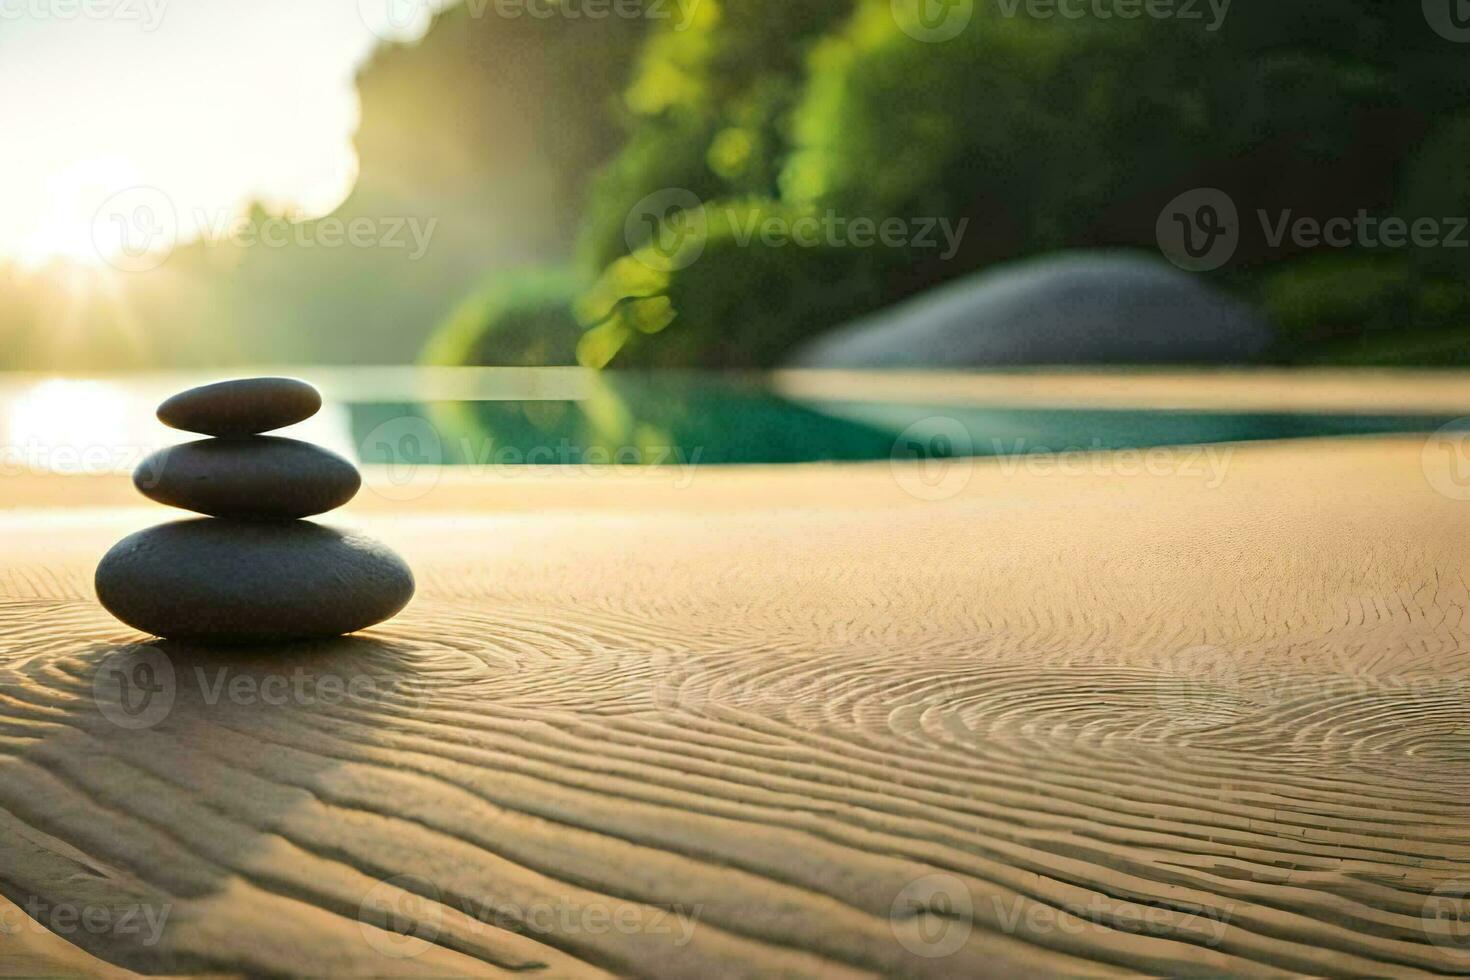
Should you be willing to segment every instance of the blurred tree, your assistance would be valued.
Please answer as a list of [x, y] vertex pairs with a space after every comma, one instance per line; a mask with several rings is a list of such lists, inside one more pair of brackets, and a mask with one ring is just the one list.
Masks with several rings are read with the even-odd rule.
[[[926, 44], [910, 0], [858, 0], [848, 20], [826, 19], [826, 35], [796, 34], [784, 46], [762, 36], [758, 62], [783, 83], [791, 120], [755, 140], [732, 136], [712, 122], [758, 97], [749, 75], [726, 68], [727, 88], [710, 77], [708, 52], [734, 49], [752, 37], [718, 16], [701, 22], [700, 39], [653, 37], [631, 91], [655, 113], [634, 116], [631, 141], [599, 188], [584, 233], [584, 257], [606, 269], [578, 310], [591, 329], [580, 351], [587, 363], [745, 366], [778, 363], [785, 349], [824, 327], [999, 260], [1077, 245], [1156, 247], [1154, 223], [1167, 201], [1193, 187], [1221, 187], [1240, 205], [1242, 238], [1232, 263], [1215, 274], [1225, 285], [1264, 304], [1283, 329], [1280, 358], [1305, 358], [1377, 344], [1408, 320], [1441, 332], [1463, 326], [1451, 274], [1465, 254], [1415, 249], [1390, 257], [1269, 240], [1255, 212], [1321, 220], [1359, 212], [1450, 215], [1470, 212], [1470, 184], [1463, 163], [1470, 130], [1448, 120], [1470, 101], [1470, 81], [1457, 48], [1427, 29], [1418, 7], [1357, 1], [1233, 9], [1219, 24], [1182, 20], [1040, 17], [975, 3], [970, 23], [954, 37]], [[962, 247], [950, 256], [905, 245], [858, 248], [770, 248], [759, 238], [742, 243], [729, 226], [756, 212], [789, 220], [807, 213], [968, 221]], [[623, 224], [641, 196], [670, 185], [694, 190], [702, 201], [740, 201], [703, 207], [703, 253], [696, 262], [647, 268]], [[710, 162], [751, 158], [744, 184]], [[807, 54], [805, 76], [781, 57], [792, 50]]]
[[[416, 359], [435, 326], [492, 270], [568, 261], [593, 172], [623, 144], [617, 95], [626, 83], [650, 22], [644, 17], [533, 16], [524, 6], [491, 2], [454, 6], [442, 12], [416, 44], [383, 44], [357, 75], [362, 117], [355, 141], [360, 167], [352, 194], [330, 216], [335, 224], [369, 223], [373, 245], [315, 246], [321, 222], [297, 219], [282, 247], [223, 240], [181, 245], [160, 268], [143, 275], [110, 276], [106, 289], [78, 290], [65, 274], [23, 275], [0, 267], [0, 324], [14, 342], [0, 350], [0, 364], [38, 368], [111, 368], [269, 362], [400, 363]], [[243, 217], [251, 226], [279, 218], [256, 207]], [[420, 252], [407, 226], [412, 222], [425, 240]]]
[[423, 353], [424, 363], [441, 365], [474, 364], [506, 366], [573, 365], [582, 330], [570, 308], [577, 291], [577, 279], [567, 270], [554, 268], [510, 271], [496, 274], [480, 292], [467, 299], [435, 334]]
[[[1460, 49], [1426, 28], [1421, 9], [1356, 0], [1231, 9], [1219, 24], [1207, 7], [1198, 19], [1033, 17], [1026, 6], [973, 4], [971, 22], [955, 36], [926, 44], [916, 0], [675, 0], [660, 18], [602, 37], [557, 27], [532, 51], [523, 50], [525, 24], [478, 33], [462, 13], [448, 13], [424, 46], [443, 53], [459, 39], [505, 87], [551, 72], [562, 90], [603, 92], [634, 63], [621, 97], [581, 99], [553, 117], [502, 112], [497, 98], [428, 109], [393, 72], [393, 51], [371, 69], [404, 104], [380, 117], [366, 110], [360, 143], [366, 156], [410, 155], [451, 196], [474, 177], [444, 135], [452, 131], [509, 169], [484, 187], [501, 215], [535, 201], [513, 236], [523, 259], [559, 260], [578, 214], [575, 271], [592, 285], [575, 306], [586, 331], [576, 348], [584, 364], [762, 366], [779, 362], [788, 348], [833, 324], [998, 261], [1076, 245], [1152, 247], [1162, 205], [1186, 189], [1218, 186], [1240, 204], [1242, 237], [1233, 261], [1212, 276], [1264, 305], [1282, 329], [1281, 358], [1307, 358], [1381, 343], [1408, 317], [1442, 333], [1462, 326], [1462, 255], [1411, 249], [1394, 257], [1268, 241], [1255, 211], [1321, 219], [1358, 212], [1463, 213], [1470, 208], [1462, 159], [1470, 129], [1453, 121], [1470, 100]], [[566, 274], [532, 277], [523, 290], [494, 284], [455, 313], [426, 357], [520, 363], [567, 356]], [[945, 252], [913, 244], [773, 243], [745, 230], [752, 223], [815, 218], [966, 222], [959, 248]], [[697, 222], [698, 259], [669, 263], [662, 238], [683, 232]], [[450, 251], [502, 264], [499, 231], [471, 219], [488, 237], [484, 246], [456, 242]], [[585, 191], [586, 162], [606, 155], [616, 129], [626, 134], [621, 148]], [[472, 214], [483, 202], [444, 199], [441, 211]], [[391, 102], [364, 82], [365, 97], [381, 111]], [[672, 190], [684, 193], [679, 208], [659, 197]], [[509, 132], [519, 157], [499, 145]]]
[[581, 226], [578, 255], [584, 267], [595, 273], [643, 242], [626, 238], [626, 217], [645, 196], [671, 188], [687, 190], [701, 199], [774, 195], [787, 144], [787, 117], [802, 88], [806, 47], [849, 13], [855, 0], [673, 0], [670, 14], [649, 36], [622, 102], [628, 142], [597, 179]]
[[774, 364], [789, 346], [874, 306], [881, 298], [863, 250], [829, 243], [817, 225], [817, 214], [758, 199], [713, 203], [677, 219], [687, 223], [676, 249], [654, 240], [612, 263], [577, 305], [579, 320], [592, 325], [577, 350], [580, 363], [602, 368], [615, 360], [620, 367], [760, 367]]

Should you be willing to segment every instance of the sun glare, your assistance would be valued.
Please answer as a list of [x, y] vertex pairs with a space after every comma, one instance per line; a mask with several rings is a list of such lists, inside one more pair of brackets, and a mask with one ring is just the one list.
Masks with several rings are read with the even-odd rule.
[[[279, 0], [246, 4], [168, 4], [151, 29], [113, 19], [27, 17], [8, 21], [0, 37], [0, 91], [46, 92], [47, 98], [8, 99], [0, 110], [7, 179], [0, 188], [0, 259], [33, 271], [59, 261], [86, 266], [115, 266], [122, 251], [165, 253], [174, 247], [226, 228], [255, 201], [276, 212], [317, 218], [340, 205], [355, 183], [357, 164], [352, 139], [360, 118], [354, 78], [359, 67], [390, 32], [370, 16], [380, 0], [341, 4], [301, 4]], [[383, 0], [411, 9], [406, 0]]]
[[126, 394], [116, 385], [91, 380], [52, 379], [38, 383], [15, 398], [9, 405], [6, 422], [9, 451], [25, 454], [20, 462], [31, 468], [56, 472], [127, 472], [126, 447], [137, 444], [137, 432], [130, 432], [128, 420], [136, 414]]
[[125, 186], [135, 178], [136, 168], [119, 155], [109, 155], [84, 160], [49, 174], [42, 183], [30, 189], [33, 196], [32, 211], [36, 216], [27, 230], [12, 247], [13, 258], [24, 268], [36, 269], [57, 258], [78, 264], [96, 266], [104, 263], [106, 255], [99, 247], [93, 228], [97, 202], [106, 196], [106, 187]]

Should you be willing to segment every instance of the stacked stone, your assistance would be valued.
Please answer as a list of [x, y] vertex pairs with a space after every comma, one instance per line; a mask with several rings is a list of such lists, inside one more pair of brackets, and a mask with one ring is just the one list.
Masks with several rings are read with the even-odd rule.
[[414, 576], [400, 557], [373, 539], [302, 520], [346, 504], [360, 488], [361, 476], [349, 461], [316, 445], [261, 433], [302, 421], [319, 411], [322, 397], [311, 385], [290, 378], [254, 378], [221, 382], [184, 391], [163, 402], [156, 415], [167, 426], [212, 437], [163, 449], [146, 458], [132, 475], [136, 489], [152, 500], [210, 516], [154, 526], [125, 538], [108, 551], [97, 568], [95, 583], [101, 605], [124, 623], [156, 636], [214, 642], [266, 642], [336, 636], [368, 627], [399, 612], [414, 594]]

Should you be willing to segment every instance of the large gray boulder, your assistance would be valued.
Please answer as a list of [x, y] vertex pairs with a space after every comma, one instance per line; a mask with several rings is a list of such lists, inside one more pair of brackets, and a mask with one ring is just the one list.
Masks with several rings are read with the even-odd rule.
[[998, 365], [1191, 363], [1226, 364], [1255, 361], [1273, 339], [1269, 325], [1249, 307], [1220, 292], [1198, 277], [1140, 253], [1100, 251], [1069, 251], [1004, 265], [932, 290], [831, 331], [797, 349], [791, 361], [795, 366], [833, 368], [960, 368]]

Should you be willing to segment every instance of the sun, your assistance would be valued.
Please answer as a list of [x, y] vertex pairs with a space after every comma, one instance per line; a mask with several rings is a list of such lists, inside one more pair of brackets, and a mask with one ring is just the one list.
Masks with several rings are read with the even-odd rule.
[[107, 188], [127, 185], [135, 178], [136, 168], [129, 160], [117, 155], [104, 155], [75, 162], [50, 174], [43, 184], [33, 189], [32, 212], [35, 216], [28, 229], [8, 250], [10, 257], [24, 269], [35, 270], [61, 259], [79, 265], [97, 267], [105, 265], [109, 257], [107, 237], [109, 230], [99, 218], [99, 208], [105, 200]]
[[58, 472], [119, 472], [125, 468], [124, 450], [138, 442], [129, 425], [128, 396], [117, 386], [97, 380], [46, 379], [25, 390], [12, 401], [6, 412], [7, 447], [25, 457], [21, 461], [33, 468]]
[[90, 234], [83, 234], [73, 227], [62, 225], [48, 225], [42, 233], [24, 240], [11, 257], [23, 270], [34, 271], [59, 261], [94, 269], [105, 267], [106, 260], [101, 250]]

